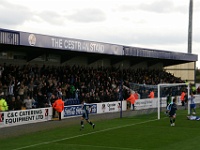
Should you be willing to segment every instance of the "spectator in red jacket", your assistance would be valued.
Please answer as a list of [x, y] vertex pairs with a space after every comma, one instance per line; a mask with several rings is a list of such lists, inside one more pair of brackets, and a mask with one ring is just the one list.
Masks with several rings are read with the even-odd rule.
[[64, 103], [62, 99], [61, 98], [60, 96], [53, 104], [54, 105], [52, 105], [54, 110], [57, 111], [59, 116], [59, 120], [61, 120], [61, 114], [64, 109]]
[[148, 96], [150, 98], [154, 98], [154, 91], [152, 89], [150, 93]]
[[130, 95], [127, 99], [127, 102], [128, 100], [131, 104], [133, 108], [132, 110], [135, 110], [135, 106], [134, 106], [136, 99], [133, 93], [130, 93]]
[[180, 98], [182, 105], [183, 106], [185, 106], [185, 94], [186, 96], [185, 91], [182, 91]]

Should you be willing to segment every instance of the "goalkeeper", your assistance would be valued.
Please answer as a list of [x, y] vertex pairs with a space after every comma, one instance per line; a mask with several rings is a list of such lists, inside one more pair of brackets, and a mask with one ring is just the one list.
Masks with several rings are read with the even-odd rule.
[[173, 98], [173, 102], [168, 105], [167, 108], [169, 115], [171, 126], [175, 126], [176, 113], [177, 107], [176, 102], [176, 98]]

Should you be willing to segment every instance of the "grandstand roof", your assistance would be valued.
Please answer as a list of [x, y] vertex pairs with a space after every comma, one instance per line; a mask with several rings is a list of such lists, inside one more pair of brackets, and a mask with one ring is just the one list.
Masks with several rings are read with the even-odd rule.
[[42, 55], [47, 54], [55, 54], [61, 56], [60, 63], [63, 63], [68, 60], [78, 56], [85, 56], [88, 60], [88, 64], [92, 63], [103, 58], [108, 58], [111, 62], [111, 66], [122, 61], [127, 60], [130, 62], [130, 65], [134, 65], [138, 63], [145, 62], [150, 66], [158, 63], [162, 63], [164, 67], [174, 65], [186, 63], [193, 62], [197, 61], [198, 59], [197, 55], [193, 54], [185, 53], [180, 53], [160, 50], [150, 49], [121, 45], [106, 43], [91, 41], [84, 40], [53, 36], [37, 34], [11, 30], [4, 29], [0, 29], [0, 52], [9, 51], [13, 51], [22, 52], [26, 53], [26, 58], [27, 62], [28, 62]]

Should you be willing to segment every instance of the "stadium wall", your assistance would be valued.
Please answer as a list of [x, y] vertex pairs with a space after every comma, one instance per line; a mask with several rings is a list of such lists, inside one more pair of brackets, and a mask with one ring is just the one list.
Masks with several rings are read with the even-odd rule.
[[188, 82], [193, 83], [195, 83], [195, 76], [196, 62], [192, 62], [190, 63], [182, 64], [178, 65], [175, 65], [163, 68], [168, 72], [169, 72], [174, 75], [174, 76], [179, 77], [183, 80], [188, 80]]
[[[16, 126], [25, 124], [29, 124], [43, 122], [50, 121], [52, 120], [53, 110], [52, 112], [52, 107], [47, 107], [49, 108], [44, 108], [32, 109], [24, 110], [12, 111], [0, 112], [0, 128], [7, 127]], [[122, 110], [123, 112], [127, 112], [127, 105], [126, 101], [115, 101], [114, 102], [94, 103], [93, 102], [92, 106], [90, 110], [90, 113], [94, 115], [101, 114], [112, 114], [110, 115], [114, 117], [117, 115], [111, 115], [121, 111], [121, 107], [122, 105]], [[153, 98], [155, 99], [143, 99], [137, 100], [135, 104], [136, 110], [135, 112], [145, 113], [146, 112], [152, 112], [153, 109], [153, 113], [157, 111], [157, 98]], [[81, 105], [72, 105], [68, 106], [65, 106], [64, 110], [62, 113], [62, 119], [66, 119], [81, 116]], [[161, 107], [164, 108], [166, 107], [166, 97], [161, 98]], [[195, 95], [195, 102], [196, 104], [200, 104], [200, 95]], [[181, 103], [180, 96], [178, 96], [178, 100], [177, 103], [181, 108]]]

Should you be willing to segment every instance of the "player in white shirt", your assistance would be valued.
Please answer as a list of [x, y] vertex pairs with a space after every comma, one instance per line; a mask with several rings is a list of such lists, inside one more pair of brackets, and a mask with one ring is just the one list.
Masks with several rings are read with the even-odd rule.
[[190, 120], [200, 120], [200, 117], [198, 116], [194, 116], [190, 115], [192, 116], [187, 116], [187, 119]]
[[190, 103], [190, 114], [196, 114], [196, 110], [195, 97], [193, 93], [191, 93], [191, 95], [189, 99]]

